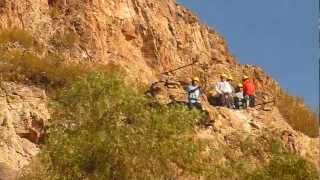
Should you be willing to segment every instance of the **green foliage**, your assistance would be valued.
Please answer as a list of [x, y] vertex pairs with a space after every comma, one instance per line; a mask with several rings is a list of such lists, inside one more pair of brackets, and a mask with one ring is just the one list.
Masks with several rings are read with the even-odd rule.
[[[247, 164], [245, 163], [239, 168], [243, 170], [241, 174], [241, 179], [252, 180], [271, 180], [275, 179], [280, 180], [299, 180], [303, 179], [308, 180], [318, 179], [318, 172], [315, 166], [310, 162], [304, 159], [298, 155], [288, 152], [282, 144], [280, 140], [269, 135], [265, 134], [254, 139], [250, 138], [249, 137], [250, 141], [246, 140], [243, 142], [241, 147], [245, 157], [249, 157], [251, 156], [258, 157], [262, 163], [260, 164], [265, 164], [264, 166], [253, 169], [247, 169], [242, 167]], [[270, 160], [266, 162], [261, 161], [263, 154], [265, 155], [264, 159], [269, 159], [268, 156], [270, 156]]]
[[240, 135], [234, 134], [234, 142], [233, 146], [225, 145], [219, 147], [213, 146], [206, 156], [202, 153], [210, 146], [210, 142], [204, 141], [200, 142], [194, 139], [194, 128], [202, 115], [196, 110], [191, 111], [181, 106], [170, 107], [154, 104], [141, 93], [130, 86], [123, 83], [121, 75], [111, 71], [107, 73], [94, 73], [75, 82], [70, 88], [60, 91], [52, 105], [54, 112], [52, 116], [52, 125], [48, 132], [49, 137], [38, 161], [35, 161], [22, 179], [179, 179], [189, 179], [202, 177], [206, 179], [294, 179], [315, 179], [317, 171], [315, 167], [310, 163], [296, 155], [287, 153], [280, 142], [269, 133], [256, 137], [240, 138]]
[[224, 151], [223, 155], [215, 153], [214, 155], [228, 158], [222, 166], [213, 161], [210, 169], [210, 173], [207, 174], [205, 179], [229, 179], [252, 180], [275, 180], [273, 179], [282, 180], [313, 180], [318, 179], [318, 172], [315, 165], [296, 154], [288, 153], [279, 140], [270, 136], [272, 135], [263, 135], [256, 137], [250, 137], [240, 140], [239, 140], [242, 153], [238, 155], [234, 155], [235, 151], [233, 150], [230, 151], [230, 147], [224, 147], [223, 150]]
[[37, 172], [38, 178], [56, 179], [168, 179], [177, 177], [179, 171], [195, 175], [201, 172], [201, 164], [197, 161], [201, 149], [199, 144], [194, 142], [192, 135], [196, 124], [201, 114], [197, 111], [190, 111], [184, 107], [170, 107], [152, 104], [150, 100], [123, 83], [120, 76], [114, 73], [107, 74], [95, 73], [77, 82], [69, 89], [60, 93], [53, 105], [56, 110], [53, 116], [53, 126], [50, 130], [49, 137], [46, 147], [41, 156], [43, 164]]
[[266, 160], [268, 155], [273, 154], [277, 154], [285, 151], [285, 150], [281, 143], [280, 139], [272, 136], [275, 134], [273, 134], [266, 129], [262, 131], [269, 132], [256, 137], [252, 136], [247, 137], [245, 140], [240, 141], [240, 147], [243, 154], [246, 158], [251, 157], [253, 157], [260, 161], [261, 163], [265, 163]]
[[290, 96], [289, 94], [282, 91], [278, 93], [277, 98], [277, 102], [276, 104], [279, 109], [280, 112], [291, 126], [296, 130], [298, 130], [302, 132], [311, 137], [318, 137], [319, 133], [319, 119], [316, 114], [311, 109], [304, 105], [304, 103], [303, 99], [294, 96]]
[[275, 179], [280, 180], [315, 180], [319, 179], [317, 171], [314, 165], [298, 156], [293, 154], [287, 153], [280, 153], [282, 154], [278, 154], [274, 155], [268, 165], [261, 169], [259, 169], [252, 173], [247, 179], [256, 180], [271, 180]]

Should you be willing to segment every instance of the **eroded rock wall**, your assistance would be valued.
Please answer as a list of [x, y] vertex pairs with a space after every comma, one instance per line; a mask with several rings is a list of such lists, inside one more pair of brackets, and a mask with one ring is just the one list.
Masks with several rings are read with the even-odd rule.
[[[83, 1], [79, 3], [75, 0], [52, 0], [46, 1], [42, 0], [38, 1], [32, 0], [25, 1], [19, 0], [1, 0], [0, 15], [0, 29], [11, 28], [19, 28], [32, 32], [43, 45], [48, 52], [58, 52], [64, 54], [66, 59], [85, 62], [113, 63], [120, 65], [127, 70], [128, 74], [132, 79], [147, 83], [156, 80], [160, 75], [160, 73], [191, 62], [197, 60], [211, 64], [227, 63], [231, 64], [235, 64], [234, 59], [228, 50], [227, 44], [224, 40], [217, 32], [210, 28], [201, 24], [196, 16], [195, 16], [188, 10], [179, 5], [173, 0], [150, 1], [142, 0], [121, 0], [103, 1], [99, 0]], [[63, 38], [70, 33], [79, 39], [67, 47], [59, 47], [59, 38]], [[187, 68], [180, 73], [182, 74], [188, 72], [193, 69]]]
[[29, 163], [32, 157], [36, 155], [39, 151], [39, 144], [44, 134], [45, 128], [50, 117], [47, 107], [47, 98], [45, 92], [41, 89], [13, 83], [1, 82], [0, 85], [0, 165], [0, 172], [3, 168], [8, 169], [2, 171], [10, 172], [8, 170], [9, 168], [11, 172], [16, 172], [21, 168]]

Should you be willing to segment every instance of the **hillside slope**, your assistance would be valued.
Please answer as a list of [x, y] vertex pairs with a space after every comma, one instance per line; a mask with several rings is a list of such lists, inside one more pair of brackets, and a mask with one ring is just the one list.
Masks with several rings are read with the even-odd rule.
[[[57, 55], [59, 62], [53, 62], [59, 64], [61, 59], [66, 65], [75, 64], [83, 64], [87, 66], [105, 65], [110, 64], [120, 66], [125, 73], [127, 81], [142, 85], [158, 86], [159, 91], [155, 94], [158, 101], [168, 103], [173, 94], [178, 100], [185, 101], [183, 86], [189, 81], [192, 76], [199, 76], [205, 91], [209, 93], [211, 85], [218, 81], [219, 76], [222, 72], [233, 75], [235, 82], [240, 82], [242, 74], [247, 74], [251, 76], [257, 88], [259, 98], [258, 102], [273, 100], [281, 90], [279, 85], [259, 67], [239, 64], [229, 50], [226, 42], [215, 30], [202, 24], [196, 16], [173, 0], [150, 1], [146, 0], [86, 0], [81, 2], [73, 0], [0, 0], [0, 31], [19, 29], [25, 32], [16, 37], [1, 35], [0, 40], [1, 54], [1, 60], [15, 57], [17, 51], [21, 61], [29, 61], [23, 53], [28, 52], [42, 61]], [[46, 77], [46, 71], [35, 66], [33, 70], [40, 74], [42, 78], [32, 78], [32, 75], [18, 80], [13, 84], [5, 82], [4, 87], [11, 87], [11, 91], [4, 93], [3, 97], [18, 96], [16, 101], [12, 102], [1, 99], [2, 113], [15, 114], [12, 124], [1, 123], [1, 131], [7, 137], [14, 138], [12, 141], [3, 141], [4, 146], [0, 146], [1, 157], [0, 162], [8, 164], [11, 168], [16, 170], [27, 164], [30, 160], [39, 150], [37, 145], [49, 115], [46, 105], [47, 99], [45, 95], [38, 97], [39, 93], [48, 89], [43, 84], [42, 76]], [[213, 107], [206, 103], [206, 108], [213, 123], [213, 129], [205, 130], [201, 129], [198, 133], [199, 138], [209, 138], [218, 147], [223, 148], [222, 145], [233, 145], [232, 136], [243, 131], [255, 137], [259, 137], [263, 134], [274, 135], [280, 138], [290, 150], [314, 162], [318, 167], [319, 143], [319, 138], [311, 138], [292, 128], [276, 106], [264, 107], [247, 111], [234, 111], [222, 108]], [[32, 124], [34, 114], [40, 114], [35, 121], [40, 121], [41, 127], [35, 124], [37, 138], [30, 138], [31, 129], [25, 130], [25, 125]], [[10, 75], [16, 71], [14, 66], [7, 74], [2, 68], [1, 79], [7, 80], [6, 76]], [[171, 88], [162, 82], [175, 81], [178, 87]], [[170, 72], [170, 70], [192, 63], [194, 64], [177, 71]], [[25, 93], [19, 93], [21, 89], [30, 89]], [[29, 67], [22, 66], [27, 72]], [[26, 34], [32, 34], [31, 40]], [[21, 129], [28, 133], [20, 133]]]

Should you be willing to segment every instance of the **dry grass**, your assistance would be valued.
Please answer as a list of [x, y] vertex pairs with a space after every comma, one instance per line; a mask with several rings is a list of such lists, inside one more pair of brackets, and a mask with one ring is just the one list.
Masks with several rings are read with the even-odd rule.
[[2, 31], [0, 35], [0, 44], [14, 43], [18, 43], [20, 45], [24, 48], [30, 48], [34, 45], [35, 41], [31, 34], [23, 30], [19, 29], [9, 29]]
[[86, 71], [86, 70], [78, 65], [70, 65], [66, 66], [60, 59], [59, 57], [54, 55], [50, 55], [44, 58], [41, 58], [34, 54], [30, 52], [26, 52], [21, 50], [14, 50], [10, 51], [1, 53], [0, 58], [0, 62], [1, 80], [11, 81], [18, 82], [26, 83], [41, 84], [47, 86], [55, 86], [59, 85], [62, 86], [68, 82], [71, 81]]
[[[285, 119], [294, 129], [303, 133], [311, 137], [318, 137], [319, 133], [319, 119], [316, 112], [314, 112], [310, 107], [306, 106], [303, 99], [295, 96], [289, 95], [291, 94], [283, 90], [274, 82], [267, 87], [269, 92], [273, 92], [276, 102], [276, 106]], [[251, 77], [255, 77], [255, 72], [250, 69], [245, 69], [243, 73], [247, 74]]]
[[[68, 85], [80, 77], [85, 76], [94, 71], [105, 72], [115, 68], [119, 69], [119, 67], [108, 65], [109, 66], [101, 65], [92, 65], [77, 63], [67, 63], [62, 55], [54, 53], [47, 53], [44, 55], [38, 51], [40, 45], [39, 45], [34, 37], [29, 33], [23, 30], [15, 29], [8, 29], [10, 30], [5, 30], [0, 33], [0, 80], [6, 81], [10, 81], [28, 84], [34, 84], [44, 86], [47, 90], [60, 88]], [[66, 33], [56, 38], [56, 43], [62, 47], [60, 48], [70, 48], [78, 41], [77, 36], [73, 33]]]
[[75, 45], [79, 43], [80, 39], [80, 38], [75, 32], [69, 31], [68, 31], [61, 33], [62, 32], [58, 33], [58, 32], [51, 38], [50, 43], [55, 47], [61, 50], [70, 49], [72, 49]]
[[22, 83], [27, 84], [32, 84], [44, 86], [48, 90], [53, 90], [70, 85], [74, 81], [81, 77], [85, 76], [90, 73], [94, 71], [106, 72], [112, 69], [119, 69], [119, 67], [110, 65], [93, 65], [74, 63], [68, 63], [60, 56], [56, 54], [50, 54], [43, 58], [38, 57], [36, 54], [16, 49], [11, 51], [5, 52], [0, 53], [0, 79], [6, 81], [10, 81]]
[[298, 97], [292, 96], [287, 93], [283, 91], [281, 91], [278, 93], [276, 105], [279, 109], [281, 113], [287, 121], [294, 129], [302, 132], [307, 135], [311, 137], [318, 137], [319, 133], [319, 119], [316, 114], [316, 113], [311, 110], [310, 108], [305, 105], [303, 99]]

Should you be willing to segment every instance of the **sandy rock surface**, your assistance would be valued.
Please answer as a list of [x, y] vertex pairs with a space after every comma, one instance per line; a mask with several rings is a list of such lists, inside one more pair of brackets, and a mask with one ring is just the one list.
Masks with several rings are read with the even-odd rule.
[[50, 117], [47, 107], [47, 98], [44, 91], [38, 88], [13, 83], [1, 82], [0, 85], [0, 163], [7, 169], [11, 169], [13, 172], [21, 168], [29, 163], [32, 157], [36, 155], [39, 151], [38, 145], [44, 134], [45, 127]]

